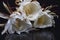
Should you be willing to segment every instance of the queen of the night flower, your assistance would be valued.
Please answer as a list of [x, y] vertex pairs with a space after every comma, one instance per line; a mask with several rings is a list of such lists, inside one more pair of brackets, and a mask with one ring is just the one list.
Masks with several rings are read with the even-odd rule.
[[[30, 29], [34, 27], [35, 28], [43, 28], [52, 27], [54, 23], [53, 20], [54, 22], [53, 18], [54, 20], [54, 16], [50, 14], [53, 13], [51, 11], [46, 9], [47, 10], [42, 9], [42, 8], [39, 2], [38, 1], [26, 0], [22, 1], [23, 0], [19, 0], [20, 2], [18, 4], [16, 3], [18, 6], [19, 4], [19, 7], [15, 9], [18, 10], [12, 13], [11, 14], [9, 17], [7, 17], [0, 13], [1, 14], [0, 17], [7, 19], [8, 19], [8, 20], [2, 33], [3, 34], [7, 32], [7, 31], [11, 34], [13, 34], [15, 32], [19, 34], [22, 32], [26, 32], [30, 30]], [[32, 22], [31, 21], [33, 21], [33, 25]], [[3, 4], [4, 6], [4, 3]], [[44, 10], [44, 11], [43, 12], [43, 10]], [[1, 17], [1, 15], [2, 15], [2, 16]]]

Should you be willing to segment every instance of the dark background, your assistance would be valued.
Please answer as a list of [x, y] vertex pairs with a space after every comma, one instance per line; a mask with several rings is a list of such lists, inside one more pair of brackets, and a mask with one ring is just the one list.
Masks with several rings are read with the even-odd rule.
[[[49, 28], [45, 28], [48, 29], [51, 31], [52, 31], [52, 32], [54, 35], [56, 40], [60, 40], [60, 8], [59, 3], [60, 1], [58, 0], [38, 0], [39, 3], [40, 1], [41, 6], [45, 8], [46, 6], [53, 5], [58, 5], [58, 7], [55, 7], [51, 9], [50, 10], [56, 13], [59, 17], [58, 20], [55, 16], [55, 22], [56, 22], [55, 26], [57, 27], [53, 28], [55, 27]], [[9, 3], [11, 7], [14, 7], [15, 7], [14, 2], [14, 0], [4, 0], [0, 0], [0, 11], [8, 14], [9, 16], [9, 14], [3, 6], [2, 3], [4, 1], [7, 5], [7, 1]], [[7, 21], [8, 20], [5, 20], [1, 18], [0, 19], [0, 23], [3, 23]], [[5, 36], [6, 35], [2, 36], [1, 34], [0, 39], [2, 40]], [[1, 32], [3, 29], [4, 28], [0, 28], [0, 34]], [[13, 10], [14, 8], [11, 9]]]

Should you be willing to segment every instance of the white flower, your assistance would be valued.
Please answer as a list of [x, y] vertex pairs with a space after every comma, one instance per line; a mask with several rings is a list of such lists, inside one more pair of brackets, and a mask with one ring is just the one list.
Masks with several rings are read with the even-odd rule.
[[[13, 12], [10, 16], [10, 18], [4, 17], [5, 16], [1, 14], [0, 17], [1, 17], [8, 19], [8, 22], [7, 22], [3, 31], [2, 34], [6, 33], [7, 30], [10, 34], [11, 34], [15, 32], [19, 34], [21, 34], [19, 33], [26, 31], [24, 32], [29, 31], [34, 25], [34, 28], [40, 28], [53, 27], [51, 26], [55, 23], [53, 19], [55, 18], [53, 17], [55, 16], [51, 15], [51, 11], [50, 10], [46, 10], [42, 9], [39, 2], [35, 1], [31, 2], [33, 0], [25, 0], [20, 3], [20, 7], [17, 9], [20, 11], [16, 12]], [[31, 21], [33, 21], [33, 25], [32, 22]], [[44, 10], [44, 11], [43, 12], [43, 10]], [[22, 13], [19, 13], [20, 12]], [[1, 15], [2, 15], [3, 16], [1, 16]]]
[[19, 8], [21, 12], [27, 19], [32, 21], [36, 20], [37, 17], [38, 19], [38, 16], [43, 14], [42, 11], [41, 7], [39, 3], [40, 2], [34, 1], [32, 2], [25, 2], [21, 3], [20, 7]]
[[38, 18], [34, 23], [34, 27], [39, 28], [41, 28], [52, 27], [53, 23], [53, 18], [55, 18], [51, 15], [47, 13], [51, 12], [48, 10], [44, 11], [43, 10], [43, 15]]
[[34, 27], [41, 28], [52, 27], [53, 23], [53, 16], [48, 13], [52, 11], [48, 10], [44, 10], [43, 12], [39, 2], [35, 1], [32, 2], [25, 2], [21, 3], [20, 8], [19, 8], [21, 12], [25, 18], [31, 21], [34, 21], [34, 25], [32, 24]]
[[32, 27], [32, 26], [29, 20], [24, 20], [24, 19], [20, 13], [16, 12], [15, 12], [9, 16], [12, 18], [10, 18], [5, 26], [5, 27], [2, 33], [3, 34], [7, 31], [11, 34], [15, 32], [15, 31], [19, 34], [24, 31], [25, 31], [31, 27]]

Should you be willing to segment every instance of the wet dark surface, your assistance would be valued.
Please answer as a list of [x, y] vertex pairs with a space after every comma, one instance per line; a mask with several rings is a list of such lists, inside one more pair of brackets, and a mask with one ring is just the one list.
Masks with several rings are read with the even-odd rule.
[[13, 34], [8, 34], [0, 35], [0, 39], [3, 40], [55, 40], [56, 39], [55, 35], [54, 31], [55, 33], [55, 29], [53, 28], [47, 28], [45, 29], [33, 30], [29, 31], [28, 33], [24, 32], [19, 35], [17, 33]]
[[16, 34], [8, 34], [5, 36], [5, 40], [55, 40], [55, 37], [51, 29], [51, 31], [44, 29], [40, 29], [42, 30], [33, 30], [28, 33], [26, 33], [24, 32], [19, 35], [15, 33]]

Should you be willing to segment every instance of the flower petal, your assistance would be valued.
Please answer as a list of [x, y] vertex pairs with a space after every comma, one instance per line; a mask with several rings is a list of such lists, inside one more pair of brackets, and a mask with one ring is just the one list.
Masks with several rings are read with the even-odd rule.
[[27, 32], [25, 31], [33, 26], [32, 25], [29, 20], [23, 21], [20, 20], [19, 22], [21, 23], [19, 25], [21, 26], [17, 27], [16, 26], [14, 27], [16, 31], [25, 32], [23, 31]]
[[[8, 30], [10, 34], [15, 32], [15, 31], [19, 34], [22, 32], [27, 31], [30, 27], [31, 29], [32, 25], [31, 23], [28, 19], [24, 19], [22, 15], [20, 15], [17, 13], [10, 15], [11, 19], [10, 17], [11, 23], [10, 21], [11, 24], [9, 28], [8, 29], [10, 30]], [[23, 20], [22, 21], [22, 19], [23, 19]]]
[[9, 19], [8, 15], [6, 15], [2, 13], [0, 13], [0, 17], [5, 19]]
[[24, 0], [24, 2], [31, 2], [33, 0]]
[[24, 5], [22, 6], [21, 4], [20, 8], [22, 11], [20, 12], [24, 12], [25, 16], [26, 17], [28, 18], [26, 19], [32, 20], [36, 20], [34, 19], [38, 18], [39, 14], [43, 14], [41, 13], [42, 11], [41, 7], [39, 3], [40, 2], [35, 1], [33, 2], [31, 2]]
[[7, 24], [6, 24], [4, 29], [2, 33], [1, 32], [2, 36], [5, 32], [6, 34], [6, 32], [11, 25], [10, 20], [8, 20]]
[[49, 17], [50, 15], [49, 16], [45, 14], [39, 18], [37, 18], [39, 19], [35, 21], [34, 26], [34, 27], [38, 28], [42, 28], [51, 27], [52, 25], [52, 21], [53, 19]]

